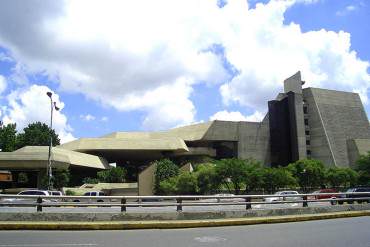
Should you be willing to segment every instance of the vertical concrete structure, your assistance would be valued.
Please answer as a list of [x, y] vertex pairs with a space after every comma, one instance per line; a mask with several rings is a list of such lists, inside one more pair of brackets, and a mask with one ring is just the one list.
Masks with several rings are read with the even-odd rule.
[[326, 164], [331, 166], [344, 167], [355, 166], [354, 162], [350, 157], [349, 152], [351, 141], [357, 139], [370, 140], [370, 128], [368, 119], [358, 94], [354, 93], [323, 89], [313, 88], [307, 88], [302, 91], [308, 107], [308, 123], [310, 134], [310, 147], [311, 157], [321, 160]]

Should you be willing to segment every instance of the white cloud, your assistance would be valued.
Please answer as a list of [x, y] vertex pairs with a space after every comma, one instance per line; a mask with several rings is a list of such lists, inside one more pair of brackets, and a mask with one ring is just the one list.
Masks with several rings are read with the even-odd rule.
[[90, 121], [95, 120], [95, 116], [94, 116], [90, 114], [85, 114], [87, 115], [80, 115], [80, 118], [85, 121]]
[[234, 121], [241, 121], [258, 122], [262, 120], [264, 116], [262, 113], [257, 111], [253, 113], [254, 114], [248, 116], [244, 116], [243, 114], [238, 111], [234, 112], [231, 112], [224, 110], [216, 113], [210, 117], [210, 120], [215, 120]]
[[109, 118], [107, 116], [103, 116], [101, 119], [102, 122], [108, 122]]
[[336, 12], [336, 15], [339, 16], [344, 16], [358, 9], [358, 7], [354, 5], [349, 5], [347, 6], [343, 9]]
[[[306, 82], [306, 86], [313, 86], [341, 90], [359, 92], [363, 100], [367, 101], [367, 90], [370, 86], [370, 76], [367, 72], [370, 63], [360, 60], [355, 52], [350, 49], [350, 34], [342, 31], [338, 33], [326, 30], [302, 32], [299, 26], [293, 23], [284, 26], [284, 14], [289, 6], [285, 1], [271, 1], [268, 5], [258, 4], [255, 10], [251, 10], [243, 17], [235, 17], [235, 22], [240, 23], [240, 27], [234, 30], [224, 37], [223, 44], [227, 52], [227, 58], [240, 73], [229, 82], [222, 85], [220, 91], [226, 104], [234, 102], [261, 111], [265, 110], [267, 106], [266, 101], [274, 98], [281, 89], [283, 80], [300, 70]], [[238, 7], [234, 2], [230, 2], [230, 11]]]
[[0, 75], [0, 96], [5, 90], [7, 85], [6, 80], [4, 76]]
[[[18, 89], [7, 96], [8, 104], [9, 106], [3, 112], [3, 120], [5, 124], [12, 123], [16, 123], [18, 131], [20, 131], [30, 123], [38, 121], [48, 124], [50, 123], [50, 99], [45, 93], [52, 90], [45, 86], [33, 85], [25, 89]], [[58, 94], [53, 93], [53, 100], [60, 109], [59, 111], [54, 111], [53, 118], [53, 127], [58, 134], [62, 142], [67, 142], [75, 139], [71, 133], [72, 129], [67, 122], [67, 117], [62, 112], [65, 104], [60, 100]]]
[[[219, 8], [215, 1], [201, 1], [197, 0], [179, 1], [168, 0], [148, 1], [143, 0], [131, 1], [55, 1], [39, 2], [14, 0], [0, 2], [0, 44], [8, 49], [17, 64], [13, 79], [19, 83], [27, 82], [26, 74], [40, 72], [59, 83], [61, 90], [80, 93], [107, 106], [123, 111], [144, 111], [143, 127], [149, 129], [162, 129], [194, 122], [196, 110], [190, 98], [194, 84], [204, 82], [208, 84], [219, 85], [224, 104], [237, 103], [261, 112], [265, 111], [267, 100], [272, 99], [282, 88], [282, 81], [300, 69], [308, 85], [359, 92], [363, 100], [367, 100], [366, 92], [370, 85], [370, 77], [367, 71], [369, 64], [359, 59], [350, 46], [350, 35], [344, 32], [318, 31], [304, 32], [294, 23], [284, 25], [284, 14], [289, 7], [298, 3], [314, 3], [318, 0], [300, 0], [272, 1], [267, 4], [257, 4], [255, 9], [248, 9], [248, 3], [244, 0], [229, 1], [223, 8]], [[240, 73], [231, 80], [224, 67], [222, 57], [209, 50], [216, 44], [224, 48], [224, 57]]]

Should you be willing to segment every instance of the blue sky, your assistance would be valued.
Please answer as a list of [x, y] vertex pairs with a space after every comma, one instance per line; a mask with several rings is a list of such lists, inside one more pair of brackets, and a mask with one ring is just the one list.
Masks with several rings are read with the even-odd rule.
[[8, 0], [0, 2], [0, 119], [6, 123], [17, 122], [19, 129], [31, 122], [38, 121], [48, 122], [49, 114], [47, 91], [53, 91], [55, 100], [63, 109], [55, 115], [55, 127], [64, 142], [74, 138], [99, 136], [116, 131], [134, 131], [159, 130], [213, 119], [258, 121], [264, 116], [268, 100], [272, 99], [282, 88], [282, 81], [300, 69], [308, 86], [358, 92], [365, 104], [366, 112], [370, 112], [368, 103], [370, 80], [369, 62], [370, 58], [370, 25], [370, 2], [363, 0], [340, 0], [234, 1], [156, 1], [156, 5], [149, 1], [142, 0], [125, 5], [120, 1], [46, 1], [39, 6], [33, 1], [21, 2]]

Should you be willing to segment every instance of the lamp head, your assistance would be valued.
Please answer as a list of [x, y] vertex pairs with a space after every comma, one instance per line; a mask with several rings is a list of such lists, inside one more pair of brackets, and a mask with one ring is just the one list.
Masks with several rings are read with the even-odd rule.
[[47, 93], [48, 97], [50, 97], [51, 99], [52, 95], [52, 92], [47, 92], [46, 95]]
[[55, 110], [59, 111], [60, 109], [60, 108], [56, 106], [56, 102], [54, 102], [54, 106]]

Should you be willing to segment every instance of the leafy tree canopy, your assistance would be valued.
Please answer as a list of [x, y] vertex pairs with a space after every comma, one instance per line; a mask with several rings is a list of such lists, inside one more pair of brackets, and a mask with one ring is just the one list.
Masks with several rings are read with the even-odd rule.
[[16, 128], [16, 124], [14, 124], [2, 125], [0, 122], [0, 147], [1, 151], [6, 152], [11, 152], [15, 150], [16, 148], [16, 135], [17, 133]]
[[228, 189], [231, 194], [231, 189], [229, 183], [231, 183], [234, 189], [234, 194], [239, 194], [241, 189], [243, 186], [245, 182], [245, 178], [247, 175], [248, 170], [247, 169], [247, 164], [245, 160], [243, 160], [235, 158], [232, 158], [228, 159], [223, 159], [216, 162], [216, 173], [221, 183], [223, 183]]
[[179, 167], [169, 159], [163, 159], [155, 162], [157, 163], [157, 164], [155, 172], [155, 193], [158, 194], [162, 193], [160, 187], [160, 183], [165, 180], [178, 175], [179, 173]]
[[357, 170], [359, 174], [359, 182], [361, 185], [365, 185], [369, 186], [370, 184], [370, 152], [369, 152], [365, 155], [361, 155], [357, 162]]
[[50, 134], [52, 137], [53, 146], [58, 145], [60, 144], [60, 140], [58, 135], [56, 134], [54, 130], [49, 128], [49, 126], [44, 123], [38, 122], [37, 122], [29, 124], [26, 128], [25, 126], [24, 131], [23, 133], [18, 134], [17, 139], [17, 144], [16, 142], [17, 149], [26, 146], [48, 146], [50, 143]]
[[107, 170], [101, 171], [97, 173], [97, 177], [100, 182], [113, 183], [121, 183], [125, 181], [125, 177], [127, 173], [125, 169], [121, 167], [113, 167]]
[[304, 189], [304, 191], [308, 191], [309, 188], [316, 187], [320, 187], [324, 185], [325, 181], [325, 168], [322, 162], [318, 160], [310, 159], [302, 159], [288, 165], [289, 170], [298, 181], [300, 187]]

